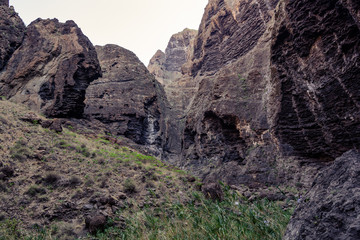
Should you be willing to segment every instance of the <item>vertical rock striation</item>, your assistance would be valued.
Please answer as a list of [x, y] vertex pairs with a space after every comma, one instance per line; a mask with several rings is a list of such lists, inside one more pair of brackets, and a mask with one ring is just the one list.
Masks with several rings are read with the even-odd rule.
[[92, 82], [86, 93], [86, 100], [85, 117], [98, 120], [106, 124], [113, 135], [123, 135], [128, 138], [139, 144], [146, 145], [154, 145], [160, 147], [162, 143], [162, 130], [164, 126], [165, 97], [165, 93], [160, 85], [136, 56], [135, 54], [130, 51], [118, 46], [109, 44], [103, 47], [96, 46], [96, 48], [103, 73], [103, 77]]
[[303, 0], [299, 1], [281, 1], [274, 26], [274, 36], [271, 48], [272, 81], [273, 87], [272, 111], [274, 115], [273, 128], [283, 146], [298, 155], [314, 158], [318, 160], [332, 160], [348, 150], [360, 146], [360, 17], [359, 13], [360, 7], [358, 1], [317, 0], [319, 1]]
[[49, 20], [37, 19], [27, 27], [25, 36], [21, 46], [13, 54], [5, 68], [0, 75], [0, 94], [16, 102], [23, 103], [40, 112], [49, 117], [81, 117], [84, 109], [85, 91], [91, 81], [98, 78], [101, 74], [96, 52], [94, 47], [73, 21], [68, 21], [65, 23], [60, 23], [57, 19]]

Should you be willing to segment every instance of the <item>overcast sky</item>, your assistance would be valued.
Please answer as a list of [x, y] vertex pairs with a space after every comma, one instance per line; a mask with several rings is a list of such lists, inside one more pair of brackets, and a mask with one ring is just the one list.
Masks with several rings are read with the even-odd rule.
[[87, 35], [94, 45], [104, 45], [108, 43], [117, 44], [134, 52], [146, 66], [155, 52], [159, 49], [164, 51], [172, 34], [182, 31], [185, 28], [198, 29], [204, 10], [208, 0], [10, 0], [10, 5], [13, 5], [26, 25], [39, 17], [44, 18], [56, 18], [63, 22], [67, 20], [74, 20], [82, 30], [85, 35]]

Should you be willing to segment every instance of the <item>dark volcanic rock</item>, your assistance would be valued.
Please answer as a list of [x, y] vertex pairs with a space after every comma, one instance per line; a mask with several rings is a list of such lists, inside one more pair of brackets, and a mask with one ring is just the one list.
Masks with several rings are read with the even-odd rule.
[[0, 33], [1, 31], [0, 38], [0, 72], [4, 68], [7, 62], [15, 50], [19, 47], [23, 40], [25, 30], [25, 26], [23, 22], [13, 8], [9, 8], [9, 1], [0, 1]]
[[333, 165], [324, 171], [320, 172], [312, 187], [308, 193], [302, 197], [302, 202], [297, 208], [289, 223], [286, 234], [283, 239], [288, 240], [313, 239], [322, 239], [351, 240], [360, 239], [360, 226], [359, 222], [360, 210], [360, 153], [356, 151], [349, 151], [335, 161]]
[[97, 46], [96, 47], [103, 72], [103, 77], [93, 82], [88, 89], [86, 95], [86, 103], [85, 116], [90, 119], [96, 119], [106, 124], [113, 135], [124, 135], [139, 144], [157, 145], [161, 145], [162, 140], [161, 131], [163, 124], [162, 114], [164, 114], [164, 110], [165, 94], [161, 86], [140, 61], [134, 53], [116, 45], [107, 45], [103, 47]]
[[23, 43], [14, 53], [5, 68], [0, 75], [0, 93], [13, 101], [26, 104], [33, 109], [43, 113], [47, 116], [52, 117], [81, 117], [85, 106], [84, 102], [85, 96], [85, 91], [91, 81], [98, 78], [101, 74], [96, 52], [90, 41], [81, 31], [73, 21], [68, 21], [65, 23], [59, 23], [57, 19], [49, 20], [44, 20], [38, 19], [30, 24], [27, 28], [25, 37]]
[[271, 50], [271, 60], [273, 92], [271, 110], [274, 120], [273, 124], [275, 133], [278, 137], [283, 147], [290, 149], [299, 155], [321, 159], [333, 159], [349, 149], [360, 146], [360, 13], [360, 6], [359, 1], [320, 0], [316, 1], [307, 0], [293, 1], [281, 1], [276, 17]]

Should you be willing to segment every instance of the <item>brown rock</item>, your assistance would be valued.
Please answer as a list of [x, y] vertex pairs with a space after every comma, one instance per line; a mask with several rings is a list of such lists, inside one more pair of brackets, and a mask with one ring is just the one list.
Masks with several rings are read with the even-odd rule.
[[59, 23], [57, 19], [49, 20], [37, 19], [28, 26], [24, 40], [20, 48], [15, 51], [4, 70], [0, 75], [0, 94], [6, 96], [15, 102], [24, 103], [49, 117], [81, 117], [83, 112], [85, 95], [85, 90], [92, 81], [100, 76], [100, 68], [95, 50], [91, 43], [72, 20], [65, 23]]

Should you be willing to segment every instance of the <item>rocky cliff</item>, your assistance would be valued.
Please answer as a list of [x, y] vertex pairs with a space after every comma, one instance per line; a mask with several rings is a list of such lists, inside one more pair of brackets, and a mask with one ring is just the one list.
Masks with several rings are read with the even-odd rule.
[[273, 90], [271, 111], [273, 115], [273, 128], [283, 147], [299, 155], [314, 158], [318, 160], [332, 160], [348, 150], [360, 146], [360, 60], [360, 19], [359, 14], [360, 6], [358, 1], [313, 1], [304, 0], [300, 1], [282, 1], [276, 14], [271, 51], [272, 86]]
[[110, 131], [114, 135], [122, 135], [130, 139], [139, 144], [161, 146], [162, 142], [162, 130], [165, 128], [164, 111], [166, 111], [165, 102], [165, 93], [160, 85], [136, 56], [134, 53], [121, 47], [114, 45], [107, 45], [103, 47], [96, 46], [96, 49], [103, 73], [103, 77], [91, 83], [86, 92], [86, 106], [84, 114], [86, 118], [98, 120], [106, 124]]
[[5, 1], [0, 1], [0, 26], [1, 30], [0, 43], [0, 71], [2, 70], [11, 56], [15, 50], [19, 47], [23, 40], [25, 30], [25, 26], [23, 22], [13, 8], [9, 8], [9, 0]]
[[98, 78], [101, 74], [100, 67], [95, 49], [88, 39], [73, 21], [68, 21], [65, 23], [60, 23], [57, 19], [49, 20], [37, 19], [27, 27], [24, 39], [21, 45], [13, 54], [6, 66], [0, 74], [0, 94], [16, 102], [23, 103], [38, 111], [50, 117], [81, 117], [83, 112], [84, 107], [85, 91], [91, 81]]
[[233, 1], [213, 0], [207, 5], [195, 43], [192, 72], [195, 82], [199, 83], [198, 91], [187, 115], [185, 129], [183, 137], [183, 157], [182, 164], [205, 177], [210, 178], [216, 177], [232, 184], [247, 184], [252, 185], [265, 184], [272, 184], [278, 181], [281, 176], [276, 171], [276, 146], [273, 142], [270, 132], [270, 127], [267, 119], [268, 89], [270, 78], [270, 61], [271, 27], [274, 22], [273, 18], [276, 1]]
[[[180, 136], [182, 140], [180, 165], [202, 176], [206, 179], [219, 178], [228, 183], [253, 185], [276, 184], [280, 182], [300, 182], [309, 185], [316, 173], [326, 162], [331, 161], [346, 151], [359, 146], [359, 77], [359, 4], [354, 1], [276, 1], [210, 0], [207, 6], [192, 48], [188, 54], [191, 58], [183, 65], [183, 81], [193, 86], [194, 101], [189, 101], [189, 109], [183, 108], [184, 118], [174, 119], [174, 125], [179, 126], [179, 134], [169, 133], [174, 138]], [[164, 73], [166, 54], [158, 52], [153, 59], [160, 67], [153, 74]], [[181, 92], [182, 88], [177, 85], [177, 91]]]

